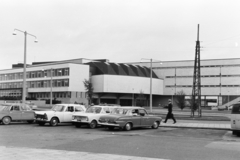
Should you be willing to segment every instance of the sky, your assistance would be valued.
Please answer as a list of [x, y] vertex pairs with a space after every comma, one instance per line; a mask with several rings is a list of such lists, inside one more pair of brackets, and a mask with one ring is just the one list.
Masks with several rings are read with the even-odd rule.
[[38, 43], [34, 43], [35, 38], [29, 35], [27, 37], [27, 63], [47, 61], [55, 61], [82, 58], [93, 59], [109, 59], [110, 62], [122, 63], [127, 62], [140, 62], [142, 58], [149, 59], [153, 59], [153, 61], [167, 61], [194, 60], [195, 56], [195, 49], [197, 37], [197, 26], [200, 25], [199, 33], [199, 37], [201, 49], [201, 59], [213, 59], [240, 58], [240, 0], [0, 0], [0, 18], [1, 22], [0, 29], [0, 70], [5, 69], [10, 69], [12, 64], [23, 63], [24, 57], [24, 34], [16, 30], [17, 36], [12, 34], [15, 28], [24, 31], [37, 37]]

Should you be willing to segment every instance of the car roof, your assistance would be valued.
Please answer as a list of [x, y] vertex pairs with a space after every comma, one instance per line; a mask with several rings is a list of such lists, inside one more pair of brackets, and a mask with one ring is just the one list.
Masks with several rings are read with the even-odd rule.
[[67, 105], [79, 106], [83, 106], [85, 105], [75, 104], [53, 104], [56, 105], [62, 105], [66, 106]]
[[104, 108], [108, 107], [113, 108], [117, 108], [121, 106], [113, 106], [101, 105], [95, 105], [93, 106], [89, 106], [92, 107], [100, 107]]
[[[121, 108], [123, 108], [123, 109], [145, 109], [146, 108], [138, 107], [138, 106], [123, 106], [123, 107], [121, 107]], [[120, 107], [119, 108], [120, 108]]]
[[17, 105], [27, 105], [29, 104], [17, 103], [3, 103], [0, 105], [10, 105], [8, 106]]

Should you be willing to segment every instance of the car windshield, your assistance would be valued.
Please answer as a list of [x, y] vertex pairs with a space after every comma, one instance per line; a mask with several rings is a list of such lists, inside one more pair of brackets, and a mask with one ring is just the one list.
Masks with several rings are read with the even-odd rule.
[[102, 107], [91, 107], [87, 109], [86, 113], [100, 113], [102, 109]]
[[119, 108], [115, 108], [112, 112], [112, 114], [117, 114], [128, 115], [129, 113], [129, 109]]
[[60, 105], [54, 105], [51, 110], [55, 111], [59, 111], [60, 112], [64, 110], [64, 106]]

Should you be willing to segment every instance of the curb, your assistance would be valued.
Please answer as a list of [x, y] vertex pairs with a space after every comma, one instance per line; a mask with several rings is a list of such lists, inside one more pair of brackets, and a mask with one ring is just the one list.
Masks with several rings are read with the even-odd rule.
[[198, 126], [194, 127], [182, 126], [174, 126], [168, 125], [164, 126], [160, 125], [159, 127], [174, 128], [181, 128], [196, 129], [207, 129], [218, 130], [222, 130], [233, 131], [229, 128], [221, 128], [217, 127], [215, 128], [209, 127], [196, 127]]

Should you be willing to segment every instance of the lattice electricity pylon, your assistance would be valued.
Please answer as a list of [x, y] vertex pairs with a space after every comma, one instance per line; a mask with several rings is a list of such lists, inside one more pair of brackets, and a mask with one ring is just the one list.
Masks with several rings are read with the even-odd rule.
[[192, 116], [194, 116], [194, 113], [195, 109], [198, 109], [198, 114], [201, 118], [201, 82], [200, 59], [200, 49], [199, 32], [199, 23], [198, 25], [198, 29], [196, 45], [195, 54], [194, 71], [193, 81], [192, 96], [192, 106], [191, 110], [192, 112]]

